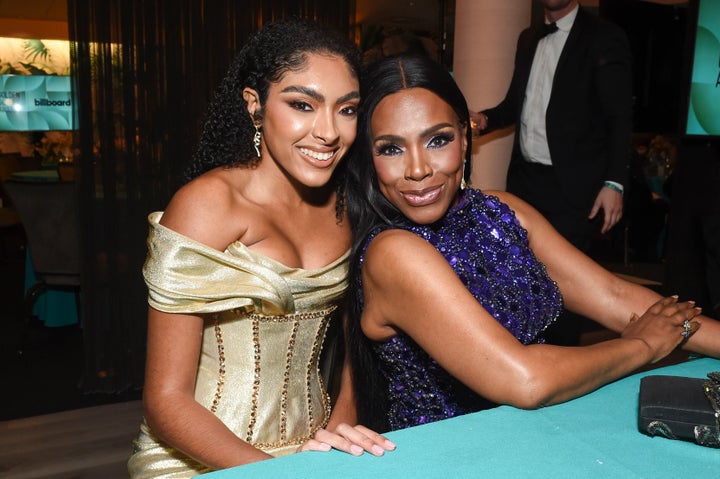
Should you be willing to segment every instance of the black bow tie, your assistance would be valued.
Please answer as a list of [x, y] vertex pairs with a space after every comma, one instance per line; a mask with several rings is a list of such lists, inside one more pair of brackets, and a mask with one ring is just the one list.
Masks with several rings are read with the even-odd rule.
[[547, 24], [543, 24], [541, 28], [540, 29], [540, 38], [542, 38], [557, 31], [558, 30], [558, 26], [555, 22]]

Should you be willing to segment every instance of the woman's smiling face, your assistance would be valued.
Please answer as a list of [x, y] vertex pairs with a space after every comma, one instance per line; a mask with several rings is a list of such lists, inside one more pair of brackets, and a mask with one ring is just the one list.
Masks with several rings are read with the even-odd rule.
[[272, 159], [285, 173], [301, 184], [310, 187], [318, 187], [327, 184], [334, 170], [355, 139], [357, 123], [357, 108], [359, 101], [359, 84], [349, 65], [341, 57], [321, 54], [307, 54], [306, 64], [302, 70], [288, 71], [278, 82], [270, 84], [267, 99], [262, 108], [263, 145], [262, 143], [263, 161]]
[[465, 154], [467, 146], [465, 130], [451, 106], [435, 94], [423, 88], [411, 88], [388, 95], [379, 102], [370, 121], [373, 161], [377, 174], [379, 188], [383, 195], [410, 220], [419, 224], [430, 224], [441, 218], [456, 200], [462, 179]]

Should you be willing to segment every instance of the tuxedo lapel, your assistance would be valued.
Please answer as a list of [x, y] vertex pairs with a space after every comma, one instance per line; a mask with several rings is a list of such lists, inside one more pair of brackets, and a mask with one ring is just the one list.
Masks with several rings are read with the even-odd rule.
[[555, 73], [556, 78], [561, 72], [565, 63], [567, 62], [569, 57], [577, 46], [586, 31], [585, 24], [587, 21], [587, 15], [591, 15], [586, 12], [580, 7], [563, 49], [559, 58]]
[[536, 50], [539, 42], [542, 37], [541, 30], [538, 26], [526, 31], [527, 35], [527, 39], [525, 44], [522, 48], [524, 55], [520, 58], [516, 68], [520, 69], [518, 78], [521, 79], [518, 92], [520, 97], [520, 109], [524, 98]]

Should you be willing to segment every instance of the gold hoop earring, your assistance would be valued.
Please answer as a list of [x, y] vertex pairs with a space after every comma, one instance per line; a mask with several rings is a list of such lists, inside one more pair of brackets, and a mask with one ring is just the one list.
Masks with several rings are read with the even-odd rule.
[[255, 149], [257, 157], [260, 158], [261, 156], [261, 149], [260, 151], [261, 143], [261, 139], [262, 135], [261, 131], [261, 127], [258, 123], [254, 123], [255, 131], [255, 133], [253, 137], [253, 145]]
[[463, 163], [462, 176], [460, 187], [460, 190], [465, 190], [467, 186], [467, 183], [465, 179], [465, 173], [466, 159]]

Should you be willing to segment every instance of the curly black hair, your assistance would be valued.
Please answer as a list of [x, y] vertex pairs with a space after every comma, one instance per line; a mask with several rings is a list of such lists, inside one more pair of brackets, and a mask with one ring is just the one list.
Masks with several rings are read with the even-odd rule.
[[242, 95], [243, 89], [249, 87], [258, 92], [262, 105], [267, 98], [270, 84], [280, 81], [285, 73], [302, 69], [305, 65], [307, 54], [318, 53], [337, 56], [345, 60], [356, 78], [360, 69], [361, 61], [358, 49], [349, 39], [310, 20], [298, 18], [292, 18], [267, 24], [251, 37], [235, 57], [228, 71], [216, 90], [207, 112], [203, 131], [192, 161], [184, 175], [188, 181], [216, 167], [253, 166], [258, 160], [253, 144], [254, 124], [247, 110], [247, 104]]

